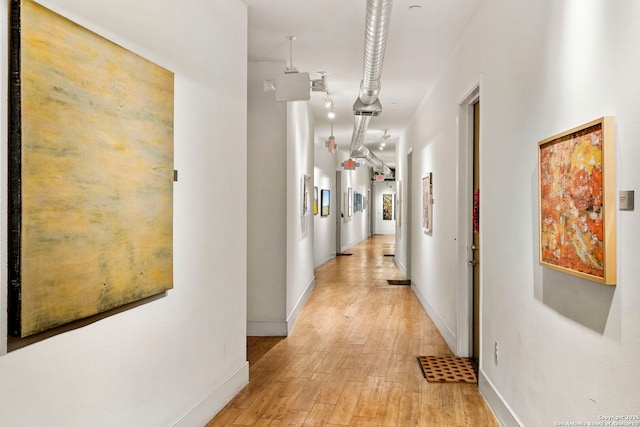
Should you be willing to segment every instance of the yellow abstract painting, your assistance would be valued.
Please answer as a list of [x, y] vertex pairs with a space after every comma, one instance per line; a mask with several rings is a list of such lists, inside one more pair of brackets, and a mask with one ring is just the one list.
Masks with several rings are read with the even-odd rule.
[[13, 171], [11, 192], [10, 221], [15, 234], [10, 249], [10, 333], [23, 337], [118, 307], [173, 288], [173, 115], [174, 81], [173, 73], [31, 1], [23, 0], [12, 3], [12, 38], [19, 37], [20, 45], [17, 53], [15, 40], [11, 43], [13, 72], [20, 78], [11, 82], [12, 109], [19, 120], [12, 120], [10, 149]]

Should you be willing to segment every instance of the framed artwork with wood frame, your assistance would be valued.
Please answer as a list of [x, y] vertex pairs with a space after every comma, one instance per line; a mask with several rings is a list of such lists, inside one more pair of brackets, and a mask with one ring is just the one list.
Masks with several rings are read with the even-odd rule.
[[544, 266], [603, 284], [612, 285], [616, 283], [615, 141], [613, 117], [602, 117], [539, 142], [539, 263]]

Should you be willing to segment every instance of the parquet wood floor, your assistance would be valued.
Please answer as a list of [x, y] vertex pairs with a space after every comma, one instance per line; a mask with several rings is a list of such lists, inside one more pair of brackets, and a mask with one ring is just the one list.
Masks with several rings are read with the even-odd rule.
[[409, 286], [388, 285], [386, 279], [403, 279], [392, 257], [384, 257], [395, 250], [393, 236], [374, 236], [350, 250], [352, 256], [335, 258], [316, 269], [316, 285], [289, 337], [248, 337], [248, 354], [250, 365], [250, 383], [208, 423], [206, 427], [231, 426], [359, 426], [437, 427], [499, 426], [474, 384], [429, 383], [424, 378], [416, 359], [418, 355], [448, 356], [453, 355]]

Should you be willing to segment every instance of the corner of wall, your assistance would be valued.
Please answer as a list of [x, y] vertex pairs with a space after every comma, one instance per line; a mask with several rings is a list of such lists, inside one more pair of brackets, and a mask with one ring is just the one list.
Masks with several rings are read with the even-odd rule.
[[396, 265], [400, 270], [402, 274], [406, 277], [406, 269], [405, 265], [401, 262], [399, 261], [397, 257], [394, 257], [394, 261]]
[[517, 419], [503, 398], [494, 387], [490, 380], [485, 376], [483, 371], [479, 369], [478, 376], [478, 388], [481, 394], [485, 399], [489, 407], [502, 427], [518, 427], [522, 425]]
[[292, 311], [287, 320], [287, 335], [291, 332], [303, 308], [310, 296], [312, 291], [315, 286], [316, 281], [315, 276], [307, 286], [304, 292], [299, 299], [295, 305]]
[[287, 322], [252, 321], [247, 321], [247, 336], [288, 336], [288, 331]]
[[[0, 272], [0, 313], [7, 313], [7, 301], [6, 301], [8, 277], [7, 268], [3, 268]], [[0, 138], [3, 142], [7, 140], [8, 118], [8, 114], [6, 109], [7, 103], [3, 102], [0, 111]], [[5, 321], [0, 321], [0, 337], [4, 337], [0, 342], [0, 356], [6, 354], [7, 348], [7, 325]], [[0, 177], [0, 185], [2, 189], [7, 188], [7, 174], [3, 171], [7, 171], [8, 158], [3, 154], [0, 158], [0, 168], [3, 172]], [[7, 242], [7, 223], [8, 219], [6, 215], [0, 215], [0, 241]], [[3, 54], [0, 59], [0, 73], [4, 76], [8, 76], [8, 54]], [[4, 23], [8, 23], [8, 10], [6, 6], [0, 8], [0, 21]], [[0, 85], [0, 98], [4, 100], [8, 100], [8, 89], [6, 84]], [[8, 25], [2, 25], [0, 32], [0, 39], [4, 40], [8, 40]], [[0, 212], [7, 212], [7, 197], [2, 197], [0, 201]], [[7, 259], [7, 247], [6, 243], [0, 251], [0, 254], [3, 259]]]
[[427, 297], [421, 292], [419, 287], [418, 287], [413, 280], [411, 286], [414, 293], [435, 324], [438, 330], [453, 353], [457, 355], [457, 343], [456, 334], [451, 330], [437, 310], [430, 304]]
[[173, 424], [176, 427], [185, 427], [197, 425], [204, 425], [209, 421], [238, 393], [249, 383], [249, 363], [245, 362], [238, 370], [233, 373], [203, 398], [181, 418]]

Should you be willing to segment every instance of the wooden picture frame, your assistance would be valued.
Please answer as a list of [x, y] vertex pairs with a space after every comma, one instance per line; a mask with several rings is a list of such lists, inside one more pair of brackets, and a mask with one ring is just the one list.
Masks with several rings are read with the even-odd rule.
[[322, 189], [321, 192], [321, 217], [325, 217], [330, 215], [330, 190], [328, 189]]
[[612, 285], [616, 283], [615, 138], [614, 117], [603, 117], [548, 138], [539, 142], [539, 261], [540, 265], [603, 284]]
[[423, 177], [422, 182], [422, 196], [423, 214], [422, 223], [424, 232], [428, 234], [432, 233], [433, 229], [433, 176], [431, 172], [429, 172]]
[[24, 338], [103, 313], [164, 292], [173, 287], [173, 161], [174, 73], [102, 37], [31, 0], [11, 0], [9, 104], [9, 256], [8, 334], [14, 337]]

